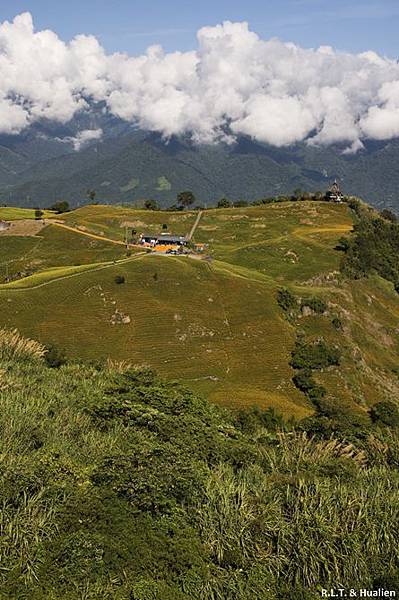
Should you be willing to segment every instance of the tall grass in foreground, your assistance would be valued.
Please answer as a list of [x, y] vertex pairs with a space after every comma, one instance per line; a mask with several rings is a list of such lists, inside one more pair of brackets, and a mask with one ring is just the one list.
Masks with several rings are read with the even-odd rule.
[[[281, 578], [287, 585], [287, 589], [316, 589], [320, 582], [372, 585], [371, 572], [395, 572], [399, 564], [399, 549], [396, 542], [399, 531], [399, 475], [388, 481], [386, 467], [366, 467], [365, 453], [336, 440], [318, 441], [303, 434], [278, 434], [278, 443], [263, 453], [262, 466], [252, 465], [237, 471], [232, 466], [220, 465], [212, 471], [206, 489], [206, 500], [198, 509], [198, 517], [204, 540], [219, 567], [230, 567], [238, 578], [241, 570], [247, 571], [256, 563], [267, 579]], [[216, 599], [236, 598], [222, 589]]]
[[15, 359], [34, 358], [38, 359], [43, 357], [46, 353], [46, 349], [43, 345], [36, 341], [22, 337], [16, 329], [10, 330], [4, 329], [0, 329], [0, 360]]
[[397, 428], [371, 426], [350, 443], [338, 437], [324, 439], [293, 427], [281, 433], [279, 420], [244, 421], [205, 402], [186, 389], [159, 379], [152, 371], [109, 362], [108, 368], [70, 363], [56, 369], [45, 366], [43, 347], [12, 332], [0, 332], [0, 600], [191, 600], [315, 600], [321, 597], [317, 586], [372, 587], [399, 571], [399, 437]]

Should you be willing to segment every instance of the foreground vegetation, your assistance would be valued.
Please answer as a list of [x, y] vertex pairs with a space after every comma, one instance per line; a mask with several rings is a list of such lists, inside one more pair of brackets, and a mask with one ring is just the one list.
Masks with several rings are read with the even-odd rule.
[[399, 522], [399, 415], [397, 405], [376, 407], [363, 423], [351, 428], [350, 440], [339, 417], [321, 415], [306, 419], [296, 425], [288, 424], [271, 411], [250, 410], [233, 414], [212, 406], [175, 382], [164, 382], [151, 371], [111, 362], [106, 365], [68, 364], [36, 342], [22, 339], [16, 332], [0, 331], [1, 473], [0, 597], [7, 599], [40, 599], [229, 600], [318, 599], [320, 586], [360, 587], [398, 589], [399, 551], [397, 541]]

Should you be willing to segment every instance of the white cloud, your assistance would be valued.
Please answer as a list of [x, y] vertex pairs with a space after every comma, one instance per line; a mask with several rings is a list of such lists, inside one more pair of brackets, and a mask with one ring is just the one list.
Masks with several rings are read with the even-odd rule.
[[[328, 47], [306, 49], [274, 39], [263, 41], [246, 24], [226, 22], [214, 27], [205, 27], [198, 32], [198, 50], [165, 54], [160, 46], [151, 46], [144, 55], [133, 57], [122, 54], [107, 55], [94, 36], [80, 35], [67, 44], [50, 31], [34, 31], [31, 14], [26, 13], [0, 25], [0, 133], [17, 133], [38, 119], [47, 118], [66, 124], [77, 111], [89, 108], [89, 100], [104, 101], [109, 111], [144, 128], [161, 132], [165, 137], [189, 133], [196, 142], [232, 141], [240, 133], [280, 147], [305, 140], [312, 144], [345, 143], [349, 152], [357, 152], [365, 138], [384, 139], [399, 136], [399, 64], [370, 51], [360, 54], [339, 53]], [[100, 130], [87, 130], [72, 140], [77, 150], [91, 139], [101, 137]]]
[[73, 146], [75, 151], [79, 151], [81, 149], [90, 142], [101, 139], [104, 131], [100, 128], [94, 129], [83, 130], [79, 132], [76, 137], [65, 137], [58, 140], [67, 143], [71, 143]]

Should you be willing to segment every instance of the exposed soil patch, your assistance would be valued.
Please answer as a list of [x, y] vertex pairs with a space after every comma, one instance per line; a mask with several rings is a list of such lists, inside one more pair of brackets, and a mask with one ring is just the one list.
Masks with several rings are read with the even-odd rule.
[[200, 225], [199, 228], [201, 230], [209, 231], [213, 231], [219, 229], [219, 227], [214, 225]]
[[20, 219], [22, 220], [12, 221], [9, 228], [1, 232], [0, 233], [1, 236], [24, 236], [22, 237], [34, 236], [42, 230], [47, 224], [45, 221], [41, 220], [25, 219]]

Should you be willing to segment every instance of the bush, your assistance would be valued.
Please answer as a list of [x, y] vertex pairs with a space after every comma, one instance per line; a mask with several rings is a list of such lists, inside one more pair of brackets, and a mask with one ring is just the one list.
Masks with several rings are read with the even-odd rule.
[[338, 241], [337, 245], [335, 247], [336, 250], [341, 251], [346, 253], [348, 251], [350, 247], [350, 243], [349, 239], [345, 237], [341, 237]]
[[390, 210], [388, 209], [383, 209], [380, 214], [383, 218], [391, 222], [395, 223], [398, 221], [398, 217]]
[[67, 363], [67, 360], [64, 354], [61, 350], [54, 346], [50, 346], [47, 351], [44, 358], [46, 363], [49, 368], [54, 368], [56, 369]]
[[326, 367], [339, 365], [341, 353], [338, 348], [327, 345], [323, 340], [315, 343], [297, 342], [292, 354], [291, 366], [296, 369], [321, 369]]
[[122, 275], [117, 275], [114, 280], [116, 284], [120, 285], [125, 283], [125, 277]]
[[285, 423], [283, 417], [277, 413], [273, 408], [269, 408], [265, 411], [258, 407], [250, 407], [252, 408], [240, 410], [237, 416], [237, 425], [244, 433], [251, 433], [260, 427], [263, 427], [269, 430], [281, 430], [285, 428]]
[[297, 307], [297, 301], [295, 296], [289, 289], [283, 288], [277, 291], [277, 301], [279, 306], [286, 312], [292, 310]]
[[341, 330], [342, 328], [342, 323], [341, 319], [337, 316], [334, 316], [331, 321], [333, 326], [336, 330]]
[[310, 369], [303, 369], [296, 374], [293, 378], [293, 382], [296, 387], [301, 391], [313, 402], [317, 405], [322, 398], [326, 395], [326, 391], [324, 387], [318, 384], [314, 381], [312, 377], [312, 373]]
[[217, 208], [227, 208], [231, 207], [231, 204], [229, 200], [225, 198], [223, 198], [219, 200], [217, 204]]
[[301, 308], [306, 307], [304, 306], [308, 307], [315, 312], [319, 314], [323, 314], [327, 309], [327, 306], [325, 302], [319, 298], [315, 297], [311, 297], [311, 298], [304, 299], [301, 304]]
[[399, 427], [399, 409], [398, 405], [391, 401], [383, 401], [376, 404], [371, 408], [370, 413], [371, 420], [375, 423], [381, 423], [388, 426], [395, 427]]
[[158, 205], [156, 201], [154, 200], [146, 200], [144, 203], [144, 208], [147, 210], [158, 210]]
[[54, 211], [60, 214], [67, 212], [70, 210], [69, 203], [66, 201], [59, 201], [50, 206], [49, 209], [50, 210]]
[[344, 274], [351, 278], [357, 279], [368, 276], [371, 272], [375, 272], [397, 286], [399, 279], [399, 264], [397, 259], [399, 252], [399, 224], [375, 216], [363, 210], [354, 228], [354, 236], [341, 263], [341, 269]]

